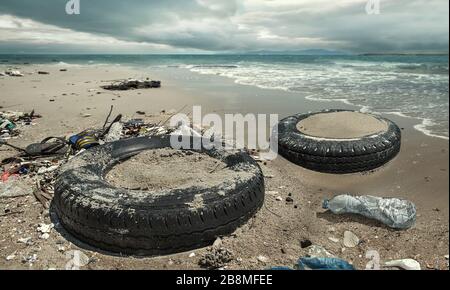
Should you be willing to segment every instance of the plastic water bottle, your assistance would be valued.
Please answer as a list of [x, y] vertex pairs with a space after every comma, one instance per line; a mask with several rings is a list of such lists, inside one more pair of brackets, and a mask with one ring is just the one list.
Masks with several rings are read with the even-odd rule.
[[325, 200], [322, 207], [331, 211], [336, 214], [347, 214], [345, 213], [357, 214], [379, 221], [392, 228], [399, 229], [407, 229], [413, 226], [416, 221], [416, 207], [412, 202], [395, 198], [383, 198], [371, 196], [361, 196], [339, 195], [330, 200]]

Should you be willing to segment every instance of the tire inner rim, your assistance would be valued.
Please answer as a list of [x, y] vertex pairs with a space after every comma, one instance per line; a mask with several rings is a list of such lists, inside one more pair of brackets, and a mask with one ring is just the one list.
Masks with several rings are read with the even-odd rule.
[[387, 131], [388, 125], [386, 122], [371, 115], [357, 112], [349, 112], [345, 111], [343, 112], [319, 113], [311, 116], [297, 123], [297, 129], [303, 134], [315, 137], [324, 138], [342, 139], [353, 138], [361, 138], [366, 136], [378, 134]]

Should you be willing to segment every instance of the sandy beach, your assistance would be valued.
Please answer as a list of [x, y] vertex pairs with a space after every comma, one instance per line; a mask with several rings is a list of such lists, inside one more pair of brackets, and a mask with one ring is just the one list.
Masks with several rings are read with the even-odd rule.
[[[441, 138], [430, 137], [414, 129], [420, 120], [387, 114], [383, 116], [395, 122], [402, 128], [403, 140], [401, 152], [394, 160], [382, 168], [363, 174], [335, 175], [313, 172], [295, 165], [280, 156], [273, 162], [259, 163], [266, 177], [266, 204], [248, 223], [231, 235], [222, 239], [222, 245], [233, 253], [233, 260], [227, 264], [227, 269], [262, 269], [273, 266], [290, 266], [307, 253], [300, 243], [307, 240], [324, 247], [331, 253], [354, 264], [360, 270], [367, 264], [366, 251], [378, 250], [382, 261], [410, 258], [417, 260], [424, 269], [448, 269], [449, 219], [449, 141]], [[34, 125], [25, 127], [20, 138], [10, 140], [11, 145], [24, 146], [50, 136], [69, 136], [90, 127], [101, 127], [112, 104], [115, 114], [122, 113], [128, 119], [142, 117], [137, 111], [145, 111], [145, 119], [151, 121], [165, 120], [174, 112], [187, 105], [187, 113], [193, 105], [201, 105], [204, 114], [209, 112], [226, 113], [278, 113], [281, 119], [293, 114], [330, 108], [359, 109], [339, 102], [323, 102], [311, 101], [296, 93], [237, 84], [231, 79], [213, 75], [202, 75], [170, 68], [149, 70], [110, 65], [92, 66], [66, 66], [54, 65], [16, 65], [25, 77], [0, 76], [0, 111], [35, 111], [43, 116]], [[80, 250], [91, 259], [85, 269], [199, 269], [198, 261], [208, 248], [162, 257], [139, 258], [114, 255], [97, 250], [74, 239], [61, 228], [55, 228], [47, 240], [40, 239], [36, 229], [39, 223], [51, 223], [51, 216], [33, 196], [30, 191], [29, 196], [0, 200], [0, 269], [65, 269], [68, 250]], [[408, 231], [396, 231], [366, 219], [352, 216], [335, 216], [322, 209], [322, 200], [343, 193], [405, 198], [417, 204], [417, 225]], [[110, 92], [99, 87], [111, 81], [130, 77], [149, 78], [162, 81], [162, 88], [157, 89]], [[345, 248], [342, 244], [344, 231], [353, 231], [362, 241], [357, 248]], [[0, 148], [0, 160], [12, 156], [17, 152], [5, 146]], [[1, 216], [5, 209], [20, 208], [21, 214]], [[32, 266], [21, 258], [37, 254], [37, 259]], [[32, 244], [24, 244], [17, 241], [27, 237], [32, 237]], [[294, 200], [293, 204], [284, 202], [289, 195]], [[39, 75], [37, 71], [48, 71], [49, 75]], [[15, 258], [6, 260], [13, 253]]]

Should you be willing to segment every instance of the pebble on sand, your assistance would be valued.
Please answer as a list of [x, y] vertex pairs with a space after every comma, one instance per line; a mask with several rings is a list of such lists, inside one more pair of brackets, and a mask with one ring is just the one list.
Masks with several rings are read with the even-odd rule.
[[258, 261], [263, 263], [267, 263], [269, 260], [270, 259], [264, 256], [260, 255], [257, 257], [257, 259]]
[[349, 231], [345, 231], [344, 236], [344, 238], [343, 243], [345, 247], [349, 248], [353, 248], [359, 245], [360, 241], [360, 239], [353, 233]]
[[340, 239], [332, 237], [329, 237], [328, 239], [333, 242], [335, 243], [339, 243], [340, 241]]

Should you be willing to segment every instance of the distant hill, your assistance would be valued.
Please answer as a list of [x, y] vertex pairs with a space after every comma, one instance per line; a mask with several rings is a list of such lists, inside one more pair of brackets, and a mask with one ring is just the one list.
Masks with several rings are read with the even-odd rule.
[[421, 53], [417, 53], [413, 52], [409, 53], [392, 53], [386, 52], [388, 53], [366, 53], [360, 54], [358, 55], [365, 56], [447, 56], [450, 54], [447, 52], [437, 52]]
[[334, 50], [318, 49], [307, 49], [309, 50], [291, 51], [272, 51], [264, 50], [254, 51], [250, 51], [240, 54], [255, 55], [352, 55], [352, 53], [341, 51]]

